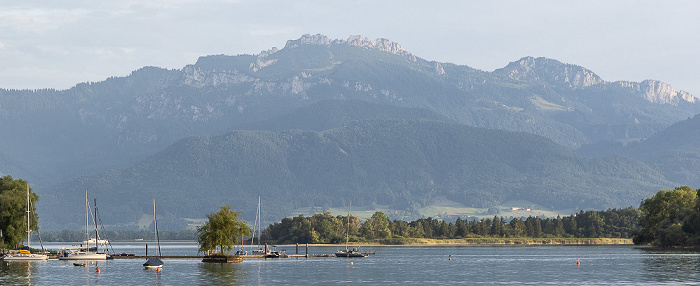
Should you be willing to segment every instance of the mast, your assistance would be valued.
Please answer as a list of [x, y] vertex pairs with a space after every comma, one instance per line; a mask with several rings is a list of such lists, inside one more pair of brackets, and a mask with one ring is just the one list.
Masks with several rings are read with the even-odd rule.
[[97, 223], [97, 210], [96, 197], [94, 200], [94, 214], [93, 221], [95, 229], [95, 237], [96, 253], [98, 252], [99, 244], [98, 228]]
[[85, 215], [86, 235], [86, 245], [87, 253], [89, 250], [89, 226], [88, 222], [89, 210], [89, 204], [87, 190], [86, 188], [85, 193]]
[[31, 231], [30, 224], [30, 195], [29, 186], [27, 182], [27, 185], [27, 229], [27, 246], [29, 249], [30, 245], [30, 235]]
[[260, 207], [261, 209], [261, 205], [260, 194], [259, 196], [257, 214], [257, 220], [258, 242], [258, 246], [260, 246], [261, 232], [261, 212]]
[[349, 235], [350, 225], [349, 221], [351, 209], [351, 199], [349, 202], [349, 209], [347, 219], [347, 224], [346, 241], [346, 252], [348, 249], [349, 239]]
[[156, 209], [155, 196], [153, 199], [153, 210], [154, 226], [154, 230], [155, 240], [157, 244], [157, 249], [156, 256], [160, 256], [161, 255], [159, 243], [157, 228]]

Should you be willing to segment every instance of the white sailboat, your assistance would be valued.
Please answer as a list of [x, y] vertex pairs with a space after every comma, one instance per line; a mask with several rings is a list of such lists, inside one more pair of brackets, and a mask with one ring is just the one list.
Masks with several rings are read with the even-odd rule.
[[[265, 250], [261, 245], [260, 243], [261, 229], [261, 200], [259, 195], [257, 210], [256, 213], [256, 219], [254, 223], [253, 234], [252, 233], [251, 244], [251, 254], [254, 255], [265, 255], [267, 254]], [[257, 234], [258, 240], [257, 249], [253, 249], [253, 245], [255, 238], [256, 232], [257, 230]]]
[[[85, 192], [85, 200], [86, 210], [85, 214], [86, 236], [86, 240], [87, 244], [83, 247], [75, 248], [68, 248], [62, 249], [58, 259], [61, 260], [107, 260], [107, 253], [102, 253], [94, 252], [90, 251], [90, 247], [89, 226], [89, 203], [88, 199], [87, 190]], [[99, 238], [96, 221], [94, 221], [95, 229], [95, 237], [98, 241]], [[95, 245], [97, 249], [99, 245]], [[96, 213], [94, 218], [96, 219]]]
[[0, 258], [0, 260], [9, 261], [43, 261], [48, 260], [48, 256], [45, 254], [32, 254], [29, 249], [30, 245], [30, 235], [32, 231], [30, 227], [31, 219], [30, 221], [31, 209], [30, 193], [28, 183], [27, 185], [27, 208], [26, 212], [27, 220], [27, 249], [20, 250], [20, 254], [10, 255], [6, 255]]
[[157, 246], [156, 251], [156, 255], [148, 258], [146, 262], [142, 265], [147, 269], [158, 269], [162, 268], [164, 264], [162, 260], [160, 258], [161, 255], [157, 229], [156, 210], [155, 197], [153, 200], [153, 209], [154, 227], [155, 241]]

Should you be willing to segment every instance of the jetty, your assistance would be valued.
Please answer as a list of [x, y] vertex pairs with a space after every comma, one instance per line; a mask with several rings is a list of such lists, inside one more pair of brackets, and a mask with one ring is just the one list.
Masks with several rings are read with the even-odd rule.
[[[285, 257], [279, 257], [282, 258], [309, 258], [330, 257], [334, 257], [334, 254], [290, 254]], [[160, 256], [161, 259], [203, 259], [206, 257], [203, 255], [177, 255], [173, 256]], [[149, 256], [114, 256], [113, 259], [147, 259]], [[243, 259], [265, 259], [264, 255], [244, 255], [239, 257]], [[277, 257], [273, 259], [278, 259]]]

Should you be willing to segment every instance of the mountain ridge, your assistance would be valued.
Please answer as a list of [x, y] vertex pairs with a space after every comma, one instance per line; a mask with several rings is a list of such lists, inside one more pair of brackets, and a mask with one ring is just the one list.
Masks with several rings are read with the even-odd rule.
[[[525, 57], [493, 72], [482, 71], [467, 66], [426, 60], [409, 53], [398, 44], [385, 39], [371, 40], [355, 35], [346, 40], [333, 40], [321, 35], [306, 35], [296, 40], [289, 40], [283, 49], [273, 48], [255, 55], [222, 55], [202, 56], [193, 64], [174, 70], [145, 66], [124, 77], [112, 77], [100, 82], [83, 83], [66, 90], [0, 90], [0, 133], [13, 135], [0, 137], [0, 152], [9, 157], [0, 161], [0, 172], [15, 170], [11, 175], [32, 181], [36, 191], [50, 198], [96, 174], [114, 174], [150, 158], [184, 139], [225, 133], [237, 128], [284, 131], [309, 129], [318, 132], [337, 129], [355, 121], [429, 118], [474, 127], [526, 133], [542, 136], [569, 150], [580, 150], [582, 146], [640, 141], [651, 137], [675, 123], [700, 113], [700, 106], [691, 95], [658, 81], [630, 82], [608, 82], [582, 67], [544, 58]], [[643, 194], [674, 183], [665, 178], [658, 178], [658, 173], [671, 174], [675, 171], [667, 164], [648, 165], [633, 159], [610, 158], [620, 166], [587, 178], [571, 178], [584, 185], [600, 176], [618, 182], [626, 181]], [[650, 175], [658, 183], [641, 186], [636, 183], [631, 169]], [[492, 181], [505, 185], [514, 178], [494, 178], [484, 175], [476, 185]], [[495, 195], [482, 191], [478, 200], [493, 201]], [[167, 193], [167, 189], [152, 187], [143, 192]], [[326, 108], [337, 113], [326, 112], [316, 104], [331, 102]], [[616, 199], [600, 194], [597, 198]], [[597, 205], [606, 206], [602, 199]]]

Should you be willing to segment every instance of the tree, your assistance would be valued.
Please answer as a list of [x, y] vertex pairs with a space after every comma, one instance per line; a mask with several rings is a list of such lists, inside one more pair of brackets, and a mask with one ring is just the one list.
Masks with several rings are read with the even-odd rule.
[[[2, 237], [0, 237], [0, 247], [4, 247], [13, 248], [19, 245], [26, 237], [27, 224], [26, 211], [27, 201], [26, 197], [27, 189], [27, 182], [21, 179], [14, 179], [9, 175], [0, 178], [0, 231], [2, 231]], [[30, 199], [32, 203], [30, 211], [30, 229], [34, 231], [38, 231], [38, 216], [34, 204], [38, 200], [39, 196], [35, 194], [30, 190]]]
[[[642, 215], [640, 218], [641, 229], [633, 238], [635, 244], [642, 244], [655, 242], [660, 226], [668, 227], [675, 226], [672, 233], [675, 234], [678, 228], [677, 224], [682, 218], [679, 217], [684, 210], [690, 209], [695, 205], [697, 196], [697, 191], [687, 186], [675, 188], [674, 190], [661, 190], [651, 198], [644, 200], [641, 204], [640, 208]], [[673, 238], [678, 238], [674, 234]]]
[[372, 216], [372, 217], [365, 222], [361, 229], [361, 232], [363, 236], [370, 239], [377, 238], [386, 238], [391, 236], [391, 231], [389, 227], [390, 222], [387, 216], [381, 211], [376, 211]]
[[239, 244], [238, 237], [245, 235], [251, 235], [251, 230], [247, 224], [239, 219], [240, 212], [235, 211], [234, 212], [228, 204], [221, 207], [219, 211], [215, 213], [207, 215], [208, 221], [202, 226], [197, 228], [197, 233], [199, 248], [198, 252], [208, 252], [218, 250], [222, 254], [232, 251], [234, 245]]

